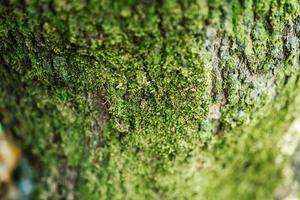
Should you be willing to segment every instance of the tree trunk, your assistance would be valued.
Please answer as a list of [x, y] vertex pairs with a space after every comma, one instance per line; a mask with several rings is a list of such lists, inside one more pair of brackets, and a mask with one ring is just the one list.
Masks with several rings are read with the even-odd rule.
[[300, 4], [298, 0], [268, 0], [260, 1], [230, 0], [152, 1], [144, 0], [112, 1], [108, 0], [78, 1], [51, 0], [39, 1], [4, 1], [0, 5], [0, 103], [0, 120], [4, 129], [22, 148], [23, 154], [30, 162], [35, 172], [36, 180], [34, 198], [42, 199], [269, 199], [297, 195], [299, 158], [297, 147], [300, 136], [299, 123], [300, 99], [299, 62], [300, 30]]

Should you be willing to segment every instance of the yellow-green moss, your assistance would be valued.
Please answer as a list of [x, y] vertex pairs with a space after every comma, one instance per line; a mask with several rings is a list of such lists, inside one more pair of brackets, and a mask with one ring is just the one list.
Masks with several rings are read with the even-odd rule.
[[[299, 4], [296, 0], [274, 1], [245, 1], [241, 0], [215, 1], [198, 0], [188, 1], [108, 1], [79, 1], [46, 0], [42, 1], [6, 1], [0, 5], [0, 46], [1, 80], [0, 84], [1, 120], [5, 129], [12, 133], [35, 162], [40, 177], [36, 195], [42, 198], [51, 197], [55, 199], [72, 192], [82, 199], [223, 199], [269, 199], [280, 181], [280, 165], [274, 165], [277, 149], [276, 144], [295, 114], [288, 112], [297, 106], [294, 100], [299, 88], [298, 78], [299, 70]], [[75, 191], [71, 191], [59, 180], [59, 170], [65, 166], [74, 168], [79, 175]], [[54, 192], [48, 188], [54, 185], [59, 188]], [[271, 108], [278, 105], [286, 109]], [[274, 138], [270, 133], [274, 126]]]

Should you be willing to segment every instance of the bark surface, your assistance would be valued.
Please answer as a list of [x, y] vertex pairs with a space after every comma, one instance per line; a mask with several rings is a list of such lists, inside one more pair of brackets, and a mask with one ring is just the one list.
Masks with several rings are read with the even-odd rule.
[[[298, 164], [296, 143], [292, 150], [285, 150], [289, 145], [287, 137], [299, 138], [296, 122], [300, 108], [299, 54], [300, 40], [300, 3], [296, 0], [237, 0], [141, 1], [132, 0], [124, 1], [98, 0], [67, 1], [63, 0], [23, 1], [5, 1], [0, 2], [0, 119], [5, 131], [14, 137], [22, 147], [25, 154], [31, 161], [37, 177], [35, 195], [39, 199], [247, 199], [282, 199], [291, 193], [297, 196], [297, 170], [293, 170]], [[290, 193], [282, 185], [296, 185]], [[285, 173], [287, 168], [295, 174], [295, 179]]]

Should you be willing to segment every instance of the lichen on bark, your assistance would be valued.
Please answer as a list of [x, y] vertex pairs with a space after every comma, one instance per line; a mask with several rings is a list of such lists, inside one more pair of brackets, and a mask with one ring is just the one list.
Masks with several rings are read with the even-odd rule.
[[[276, 158], [279, 152], [278, 144], [299, 110], [299, 69], [300, 5], [297, 0], [249, 0], [208, 1], [204, 0], [178, 1], [167, 0], [163, 1], [113, 1], [105, 0], [80, 1], [44, 0], [40, 1], [4, 1], [0, 5], [0, 73], [2, 78], [0, 83], [1, 121], [5, 129], [12, 134], [32, 160], [38, 172], [37, 198], [56, 199], [68, 197], [84, 199], [271, 199], [281, 181], [284, 161], [277, 163]], [[72, 187], [65, 180], [73, 180]]]

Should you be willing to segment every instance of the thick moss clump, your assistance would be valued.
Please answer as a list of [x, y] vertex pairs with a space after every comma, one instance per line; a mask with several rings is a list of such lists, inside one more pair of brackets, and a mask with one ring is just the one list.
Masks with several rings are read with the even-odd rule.
[[271, 199], [282, 178], [282, 167], [284, 162], [276, 162], [279, 152], [278, 143], [299, 111], [299, 68], [300, 4], [297, 0], [277, 1], [273, 0], [255, 1], [232, 0], [224, 1], [213, 0], [173, 1], [128, 1], [80, 1], [45, 0], [41, 1], [4, 1], [0, 6], [0, 74], [2, 78], [0, 82], [1, 120], [5, 129], [12, 134], [32, 159], [39, 174], [36, 198], [57, 199], [66, 197], [87, 199]]

